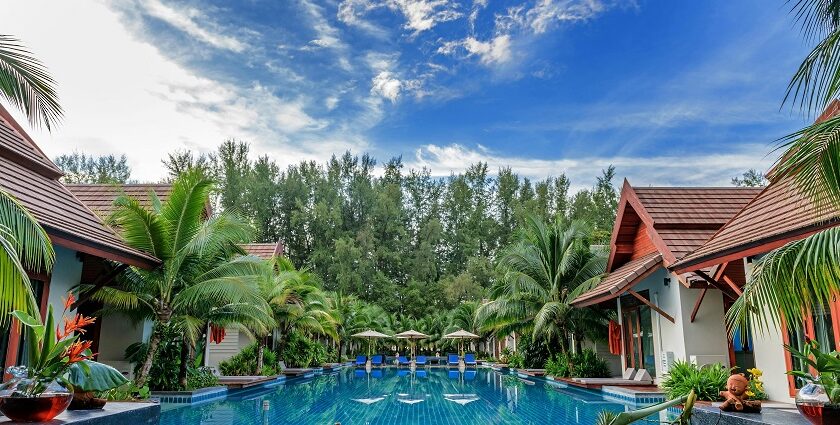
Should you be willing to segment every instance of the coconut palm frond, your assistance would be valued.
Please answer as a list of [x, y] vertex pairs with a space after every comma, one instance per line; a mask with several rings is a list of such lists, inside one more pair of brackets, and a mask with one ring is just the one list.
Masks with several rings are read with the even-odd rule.
[[11, 195], [0, 189], [0, 324], [8, 323], [10, 311], [17, 310], [25, 311], [37, 317], [38, 309], [26, 270], [51, 271], [55, 256], [49, 237], [33, 216]]
[[727, 322], [731, 333], [739, 326], [747, 327], [751, 325], [758, 330], [766, 332], [775, 329], [779, 329], [783, 320], [787, 323], [801, 323], [803, 311], [812, 311], [815, 307], [829, 304], [834, 294], [840, 292], [840, 265], [836, 260], [840, 254], [840, 228], [835, 227], [812, 235], [804, 239], [792, 242], [766, 255], [755, 263], [749, 282], [744, 288], [742, 296], [735, 302], [727, 314]]
[[27, 50], [18, 39], [7, 35], [0, 35], [0, 94], [3, 98], [25, 114], [29, 122], [35, 127], [43, 126], [49, 131], [63, 118], [63, 111], [59, 101], [55, 82], [44, 65]]

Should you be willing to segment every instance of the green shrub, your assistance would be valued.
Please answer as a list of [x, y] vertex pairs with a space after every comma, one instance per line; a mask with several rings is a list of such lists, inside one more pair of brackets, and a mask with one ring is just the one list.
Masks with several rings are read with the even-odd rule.
[[609, 377], [610, 373], [608, 365], [606, 361], [598, 356], [597, 353], [589, 349], [585, 349], [580, 352], [572, 354], [568, 353], [561, 353], [553, 357], [546, 362], [545, 367], [547, 374], [559, 377], [592, 378], [603, 377]]
[[[253, 375], [256, 369], [257, 353], [257, 344], [254, 343], [247, 346], [236, 355], [220, 363], [219, 369], [223, 376], [248, 376]], [[269, 376], [276, 375], [280, 373], [277, 356], [275, 352], [267, 348], [263, 352], [263, 368], [258, 375]]]
[[330, 354], [325, 346], [318, 342], [298, 333], [291, 333], [288, 337], [285, 348], [280, 356], [288, 367], [306, 367], [319, 366], [327, 362], [328, 358], [335, 358], [335, 353]]
[[511, 352], [507, 357], [507, 365], [512, 368], [520, 369], [525, 367], [525, 359], [523, 354], [519, 352]]
[[187, 375], [187, 390], [192, 390], [210, 387], [217, 386], [219, 382], [217, 378], [208, 367], [202, 367], [198, 368], [189, 368]]
[[[150, 389], [156, 391], [174, 391], [181, 390], [178, 378], [182, 345], [181, 335], [172, 326], [162, 326], [156, 331], [161, 333], [161, 340], [154, 357], [148, 377], [147, 384]], [[138, 342], [128, 346], [125, 351], [125, 358], [134, 365], [134, 375], [138, 374], [146, 358], [147, 348], [147, 343]]]
[[675, 361], [664, 378], [660, 386], [665, 390], [668, 399], [675, 399], [687, 395], [693, 388], [699, 400], [716, 401], [720, 399], [719, 392], [725, 389], [726, 382], [732, 371], [721, 364], [699, 366], [683, 361]]
[[145, 400], [149, 398], [151, 394], [148, 386], [138, 387], [137, 386], [134, 381], [130, 381], [121, 386], [108, 391], [103, 392], [97, 395], [105, 398], [110, 401], [134, 401]]

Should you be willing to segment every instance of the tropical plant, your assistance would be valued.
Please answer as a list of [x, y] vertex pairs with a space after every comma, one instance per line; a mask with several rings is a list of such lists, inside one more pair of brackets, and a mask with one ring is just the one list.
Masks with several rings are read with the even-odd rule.
[[491, 289], [492, 300], [482, 305], [477, 312], [477, 319], [484, 329], [494, 331], [497, 335], [501, 335], [532, 330], [534, 339], [543, 338], [558, 341], [562, 352], [566, 352], [570, 338], [584, 334], [583, 321], [589, 322], [591, 316], [601, 314], [594, 309], [573, 309], [570, 304], [578, 295], [594, 286], [605, 271], [607, 256], [602, 252], [593, 250], [590, 246], [591, 229], [582, 221], [566, 221], [559, 219], [547, 224], [537, 217], [531, 216], [526, 219], [520, 239], [501, 253], [498, 265], [504, 277]]
[[609, 368], [605, 360], [599, 357], [595, 351], [589, 349], [585, 349], [577, 353], [559, 353], [547, 361], [545, 365], [546, 372], [551, 375], [558, 377], [565, 377], [588, 378], [609, 377], [610, 373]]
[[334, 332], [334, 339], [337, 346], [336, 359], [337, 363], [341, 361], [341, 357], [345, 352], [345, 344], [349, 343], [353, 334], [375, 327], [375, 325], [382, 322], [385, 315], [383, 310], [378, 307], [364, 302], [352, 295], [345, 295], [341, 293], [327, 293], [328, 309], [332, 321]]
[[261, 368], [257, 369], [257, 359], [258, 343], [253, 343], [242, 349], [239, 353], [224, 361], [220, 362], [219, 367], [220, 372], [225, 376], [246, 376], [253, 375], [272, 376], [280, 373], [277, 355], [273, 350], [265, 350], [263, 353], [263, 364]]
[[677, 399], [694, 392], [700, 400], [715, 401], [720, 399], [719, 392], [725, 389], [727, 380], [731, 374], [731, 370], [720, 364], [698, 366], [685, 361], [675, 361], [664, 378], [660, 385], [666, 392], [666, 396], [670, 399]]
[[[728, 312], [727, 319], [731, 330], [740, 325], [748, 326], [750, 316], [757, 316], [757, 326], [761, 329], [778, 328], [782, 320], [790, 324], [801, 324], [802, 312], [828, 303], [840, 289], [840, 272], [836, 260], [840, 251], [840, 228], [835, 227], [790, 243], [762, 257], [756, 264], [741, 297]], [[828, 116], [801, 130], [781, 138], [778, 149], [784, 151], [768, 176], [772, 182], [790, 184], [813, 201], [814, 207], [809, 213], [817, 215], [840, 210], [840, 115]], [[840, 61], [836, 60], [840, 45], [840, 3], [826, 0], [798, 0], [793, 3], [792, 12], [800, 23], [808, 40], [818, 40], [817, 44], [802, 63], [792, 78], [785, 98], [809, 113], [820, 111], [840, 95]]]
[[757, 368], [751, 368], [747, 370], [749, 377], [749, 386], [746, 394], [750, 399], [757, 400], [766, 400], [768, 397], [765, 391], [764, 386], [762, 379], [763, 372]]
[[[25, 328], [26, 338], [29, 345], [29, 358], [27, 364], [13, 369], [12, 375], [18, 378], [28, 378], [25, 384], [13, 388], [16, 395], [26, 397], [36, 397], [43, 393], [53, 381], [59, 381], [84, 391], [104, 391], [122, 385], [128, 381], [117, 371], [111, 367], [91, 360], [94, 354], [90, 351], [91, 341], [81, 341], [80, 336], [85, 333], [85, 327], [93, 323], [95, 319], [77, 314], [71, 319], [65, 319], [63, 326], [55, 324], [52, 306], [48, 306], [46, 322], [42, 324], [40, 319], [18, 310], [11, 313]], [[73, 296], [69, 295], [64, 304], [65, 314], [76, 300]]]
[[131, 267], [120, 276], [118, 287], [103, 287], [90, 297], [110, 308], [119, 310], [136, 318], [153, 320], [153, 328], [143, 360], [136, 376], [137, 385], [141, 387], [145, 385], [161, 340], [161, 334], [167, 326], [175, 326], [182, 335], [185, 342], [194, 346], [197, 339], [207, 330], [207, 317], [196, 316], [216, 312], [225, 317], [228, 310], [240, 308], [248, 311], [242, 313], [266, 312], [267, 308], [259, 294], [254, 260], [247, 257], [240, 257], [230, 260], [232, 255], [241, 251], [237, 244], [249, 241], [252, 231], [250, 226], [233, 214], [225, 213], [205, 219], [205, 209], [214, 183], [199, 170], [188, 170], [175, 180], [168, 198], [164, 203], [152, 193], [151, 208], [146, 208], [136, 199], [126, 196], [117, 197], [111, 221], [128, 245], [160, 258], [162, 265], [150, 271]]
[[[840, 405], [840, 355], [837, 351], [827, 352], [821, 351], [818, 341], [812, 340], [807, 340], [803, 346], [802, 351], [785, 344], [785, 349], [790, 352], [794, 359], [804, 365], [802, 369], [794, 368], [794, 370], [788, 371], [787, 374], [807, 382], [822, 385], [831, 405]], [[811, 369], [816, 372], [816, 376], [810, 372]]]
[[602, 411], [599, 415], [596, 421], [596, 425], [627, 425], [636, 422], [647, 422], [646, 418], [667, 409], [683, 404], [682, 413], [673, 420], [665, 423], [677, 425], [691, 425], [691, 417], [693, 413], [693, 407], [697, 397], [692, 390], [689, 394], [675, 399], [633, 411], [617, 413], [612, 411]]
[[286, 337], [287, 341], [283, 350], [280, 354], [286, 364], [291, 367], [310, 367], [323, 365], [328, 359], [329, 353], [326, 347], [322, 344], [298, 332], [293, 332]]
[[8, 323], [10, 313], [16, 309], [32, 316], [38, 316], [39, 310], [31, 289], [27, 270], [49, 272], [52, 268], [55, 256], [52, 245], [47, 234], [25, 207], [10, 194], [0, 188], [0, 325]]
[[49, 130], [62, 118], [63, 112], [58, 98], [55, 82], [41, 61], [34, 57], [31, 52], [24, 47], [20, 40], [8, 35], [0, 35], [0, 96], [23, 112], [34, 127], [42, 125]]

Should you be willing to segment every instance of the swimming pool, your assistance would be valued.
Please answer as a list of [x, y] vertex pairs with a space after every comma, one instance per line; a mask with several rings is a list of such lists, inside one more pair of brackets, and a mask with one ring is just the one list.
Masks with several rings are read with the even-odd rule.
[[231, 394], [223, 401], [163, 410], [161, 425], [229, 424], [234, 425], [261, 424], [478, 424], [593, 424], [600, 410], [624, 411], [628, 408], [623, 404], [605, 400], [600, 393], [572, 388], [563, 388], [543, 380], [530, 380], [484, 368], [462, 372], [440, 368], [412, 371], [394, 368], [375, 369], [369, 373], [359, 369], [347, 369], [306, 379], [293, 380], [271, 389], [250, 390]]

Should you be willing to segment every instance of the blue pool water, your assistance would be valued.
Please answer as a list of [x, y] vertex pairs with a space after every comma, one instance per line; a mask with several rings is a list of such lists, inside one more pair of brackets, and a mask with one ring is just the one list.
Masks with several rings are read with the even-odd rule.
[[200, 405], [164, 409], [160, 425], [224, 424], [229, 425], [270, 424], [444, 424], [593, 424], [600, 410], [625, 411], [626, 405], [604, 400], [598, 392], [559, 387], [542, 380], [528, 380], [482, 368], [463, 372], [435, 368], [413, 372], [396, 368], [376, 369], [369, 373], [349, 368], [344, 370], [301, 380], [294, 380], [270, 389], [252, 390], [230, 394], [226, 400]]

